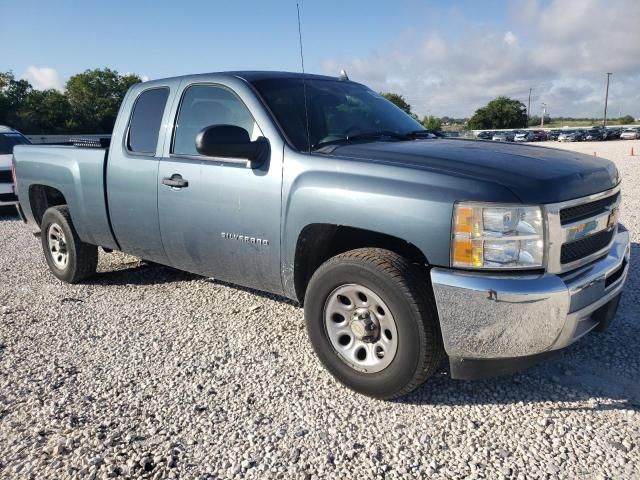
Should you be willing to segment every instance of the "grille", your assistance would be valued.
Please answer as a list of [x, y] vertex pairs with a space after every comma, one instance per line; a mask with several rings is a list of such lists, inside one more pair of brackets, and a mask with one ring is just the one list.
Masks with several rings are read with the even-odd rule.
[[615, 228], [610, 230], [604, 230], [585, 238], [566, 243], [561, 247], [561, 264], [567, 264], [593, 254], [607, 247], [613, 238], [615, 232]]
[[563, 225], [587, 218], [592, 217], [604, 212], [607, 208], [616, 203], [620, 194], [616, 193], [615, 195], [588, 203], [566, 208], [560, 211], [560, 217], [561, 225]]
[[13, 182], [12, 177], [11, 170], [0, 170], [0, 183], [11, 183]]

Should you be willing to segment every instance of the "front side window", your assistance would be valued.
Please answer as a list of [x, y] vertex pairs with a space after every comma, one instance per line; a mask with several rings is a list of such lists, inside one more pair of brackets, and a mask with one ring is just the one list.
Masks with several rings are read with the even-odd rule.
[[[314, 149], [328, 142], [333, 142], [354, 136], [389, 132], [400, 135], [420, 130], [425, 130], [423, 126], [389, 101], [365, 86], [352, 82], [336, 80], [308, 79], [304, 82], [298, 78], [279, 79], [259, 79], [252, 83], [268, 105], [292, 143], [300, 150]], [[308, 138], [307, 135], [307, 113], [308, 117]]]
[[209, 85], [195, 85], [190, 87], [185, 91], [180, 108], [175, 131], [174, 143], [172, 153], [186, 155], [199, 155], [195, 146], [195, 138], [203, 128], [215, 125], [232, 125], [240, 127], [246, 130], [253, 141], [261, 134], [252, 116], [242, 101], [233, 93], [224, 87]]
[[127, 141], [127, 147], [132, 153], [151, 154], [155, 154], [163, 114], [169, 93], [169, 89], [164, 87], [147, 90], [141, 93], [135, 103], [130, 122], [129, 133]]

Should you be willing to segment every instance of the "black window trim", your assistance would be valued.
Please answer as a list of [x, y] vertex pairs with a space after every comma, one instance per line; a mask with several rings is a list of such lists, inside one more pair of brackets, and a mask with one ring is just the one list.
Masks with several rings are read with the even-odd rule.
[[198, 154], [194, 155], [186, 154], [174, 153], [174, 147], [178, 124], [178, 120], [183, 106], [183, 101], [187, 92], [191, 87], [198, 86], [204, 86], [220, 88], [229, 91], [242, 104], [255, 124], [257, 125], [259, 130], [263, 133], [262, 129], [249, 108], [239, 95], [231, 88], [226, 85], [216, 82], [208, 82], [197, 82], [191, 83], [185, 86], [181, 93], [180, 100], [175, 115], [172, 130], [169, 152], [169, 158], [181, 158], [193, 160], [204, 160], [214, 162], [245, 166], [249, 167], [250, 163], [245, 159], [207, 156]]
[[[125, 134], [123, 138], [123, 147], [129, 155], [143, 157], [157, 157], [157, 143], [160, 137], [162, 126], [162, 118], [164, 117], [164, 113], [169, 103], [169, 97], [171, 94], [171, 88], [167, 85], [161, 85], [159, 86], [152, 86], [141, 91], [136, 97], [131, 109]], [[158, 138], [156, 141], [156, 149], [152, 152], [138, 152], [132, 151], [129, 147], [130, 129], [134, 112], [138, 102], [144, 93], [154, 90], [159, 90], [164, 89], [168, 91], [167, 98], [165, 103], [158, 133]]]

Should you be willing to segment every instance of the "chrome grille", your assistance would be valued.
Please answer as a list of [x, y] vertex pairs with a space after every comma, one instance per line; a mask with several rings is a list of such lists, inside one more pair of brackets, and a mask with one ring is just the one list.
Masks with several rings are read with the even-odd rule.
[[604, 230], [581, 239], [569, 242], [562, 245], [561, 250], [561, 263], [564, 264], [570, 263], [576, 261], [600, 251], [609, 245], [613, 239], [614, 233], [613, 229]]
[[562, 209], [560, 212], [561, 225], [565, 225], [577, 221], [586, 219], [604, 212], [613, 205], [617, 203], [619, 197], [619, 193], [614, 194], [614, 195], [598, 200], [591, 202]]
[[551, 273], [565, 273], [595, 260], [608, 252], [618, 229], [613, 214], [619, 206], [621, 198], [619, 185], [613, 189], [586, 197], [544, 206], [547, 231], [547, 270]]

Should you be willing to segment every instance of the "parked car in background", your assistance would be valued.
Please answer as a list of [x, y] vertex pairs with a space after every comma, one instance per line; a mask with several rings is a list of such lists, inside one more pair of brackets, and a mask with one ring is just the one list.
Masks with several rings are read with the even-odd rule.
[[606, 128], [605, 131], [605, 139], [608, 140], [616, 140], [620, 139], [620, 135], [622, 132], [622, 128], [614, 127], [612, 128]]
[[557, 141], [559, 136], [562, 132], [561, 130], [555, 129], [547, 132], [547, 139], [550, 140]]
[[561, 133], [558, 137], [558, 141], [563, 142], [573, 142], [582, 141], [584, 137], [582, 132], [578, 130], [568, 130], [570, 131], [565, 131]]
[[15, 194], [12, 176], [12, 156], [14, 145], [30, 144], [31, 142], [19, 132], [7, 126], [0, 126], [0, 206], [12, 204], [16, 204], [18, 200]]
[[585, 132], [584, 139], [586, 141], [600, 141], [606, 139], [606, 131], [602, 128], [597, 127], [593, 127]]
[[546, 141], [548, 137], [546, 132], [542, 130], [537, 130], [532, 132], [534, 136], [534, 141]]
[[636, 128], [628, 128], [624, 130], [623, 130], [621, 134], [620, 135], [620, 139], [628, 140], [632, 139], [636, 139], [640, 138], [640, 129]]
[[531, 142], [536, 141], [536, 137], [534, 133], [530, 131], [526, 131], [522, 132], [517, 132], [514, 137], [514, 141], [517, 142]]
[[513, 132], [507, 131], [500, 131], [493, 134], [492, 141], [512, 142], [513, 141], [515, 136]]
[[478, 139], [487, 140], [491, 140], [494, 134], [494, 132], [490, 131], [482, 131], [478, 133], [477, 137]]

